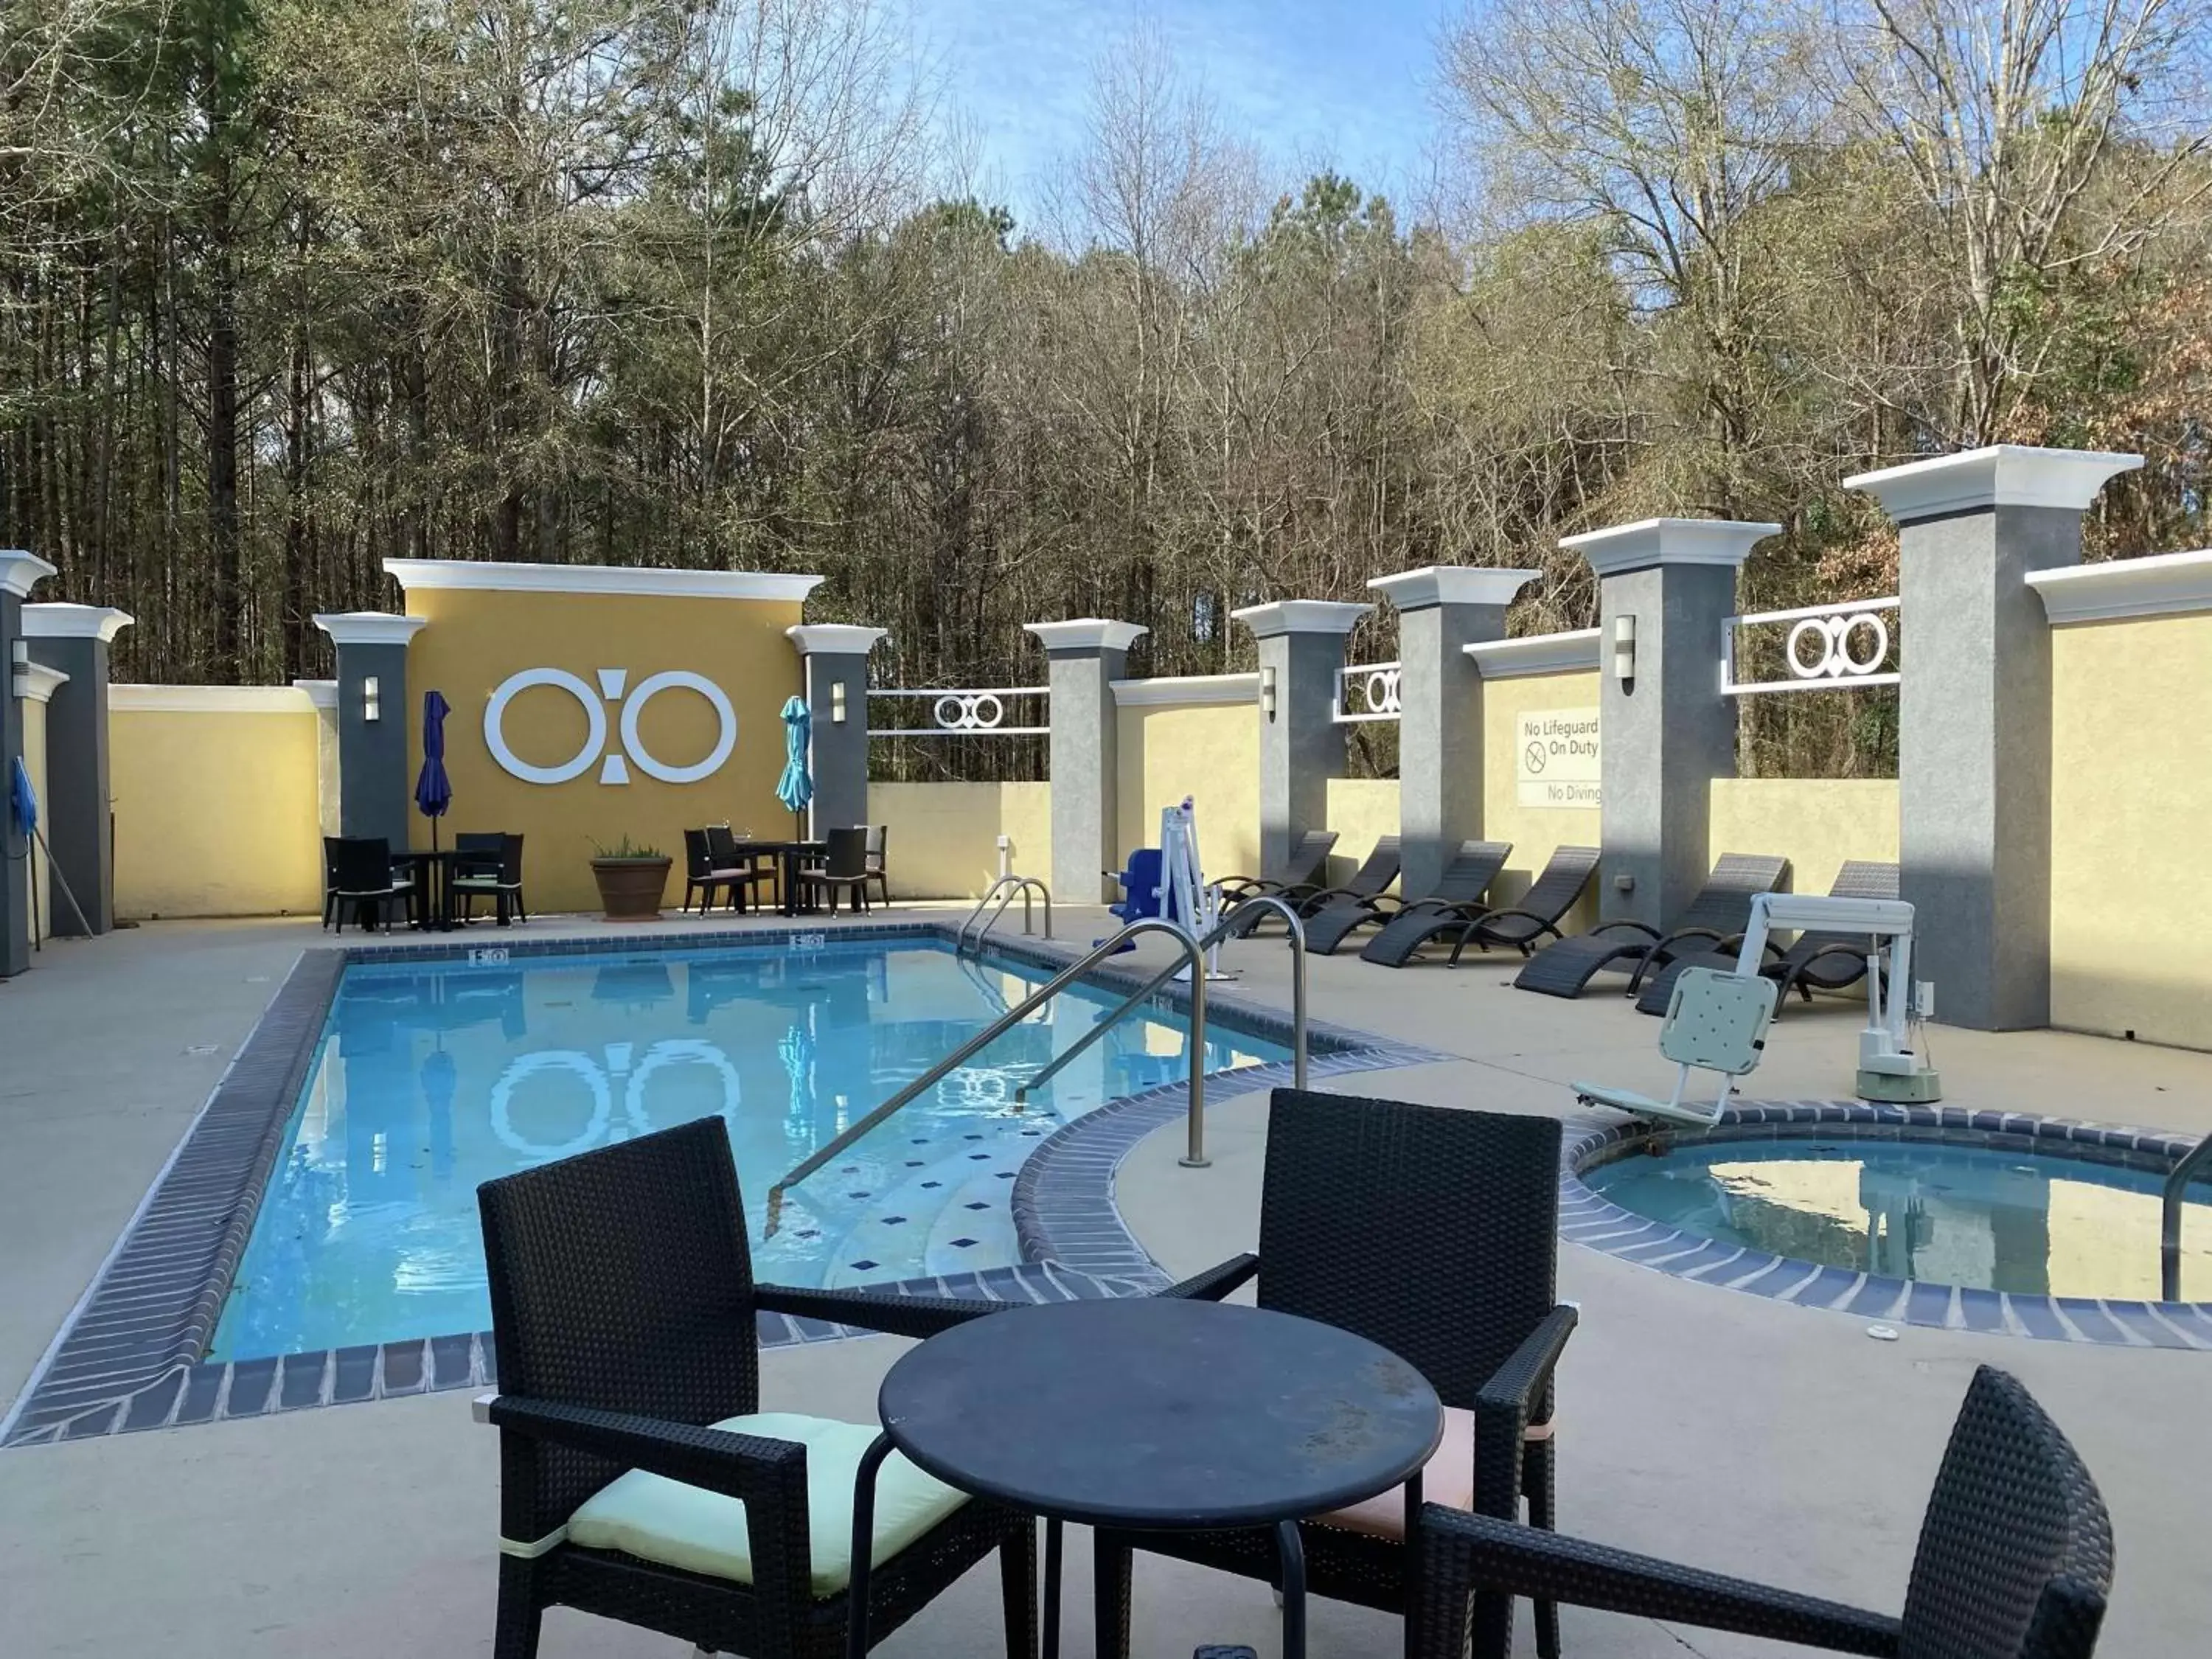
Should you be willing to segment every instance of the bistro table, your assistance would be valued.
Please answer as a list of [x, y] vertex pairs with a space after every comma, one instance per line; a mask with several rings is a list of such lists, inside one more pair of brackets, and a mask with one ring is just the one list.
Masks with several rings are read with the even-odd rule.
[[[1272, 1528], [1280, 1553], [1285, 1659], [1303, 1659], [1305, 1640], [1304, 1565], [1297, 1522], [1405, 1486], [1409, 1539], [1420, 1504], [1420, 1472], [1441, 1441], [1443, 1413], [1435, 1391], [1414, 1367], [1365, 1338], [1303, 1318], [1255, 1308], [1177, 1298], [1134, 1297], [1035, 1306], [981, 1317], [933, 1338], [899, 1358], [884, 1377], [878, 1401], [883, 1431], [862, 1462], [856, 1483], [847, 1656], [866, 1659], [866, 1606], [876, 1470], [893, 1449], [947, 1486], [1045, 1517], [1044, 1656], [1057, 1656], [1062, 1523], [1074, 1522], [1111, 1532]], [[1099, 1653], [1108, 1652], [1114, 1610], [1100, 1595]]]
[[417, 903], [415, 925], [418, 930], [453, 931], [456, 926], [453, 914], [452, 883], [456, 848], [441, 848], [434, 850], [411, 849], [395, 855], [393, 862], [410, 865], [415, 875]]

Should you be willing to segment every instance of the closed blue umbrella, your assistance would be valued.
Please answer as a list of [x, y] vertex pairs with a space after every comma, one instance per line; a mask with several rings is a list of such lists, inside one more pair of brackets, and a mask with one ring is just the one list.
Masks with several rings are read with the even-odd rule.
[[804, 812], [814, 793], [807, 762], [811, 732], [811, 714], [805, 701], [794, 695], [783, 706], [780, 715], [787, 728], [787, 763], [775, 789], [776, 798], [797, 817]]
[[432, 822], [433, 851], [437, 849], [437, 822], [448, 810], [452, 801], [452, 790], [444, 763], [445, 746], [444, 723], [450, 707], [439, 690], [428, 690], [423, 697], [422, 731], [424, 759], [415, 789], [415, 799], [420, 812]]

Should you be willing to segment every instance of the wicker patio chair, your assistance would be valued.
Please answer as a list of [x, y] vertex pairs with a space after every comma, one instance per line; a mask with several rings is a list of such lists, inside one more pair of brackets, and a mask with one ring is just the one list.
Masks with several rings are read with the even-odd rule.
[[1332, 954], [1346, 937], [1364, 926], [1384, 927], [1401, 916], [1471, 915], [1480, 910], [1480, 897], [1511, 853], [1510, 842], [1468, 841], [1462, 843], [1430, 892], [1413, 901], [1381, 892], [1368, 897], [1347, 896], [1310, 907], [1304, 914], [1307, 949], [1316, 953]]
[[[1894, 1617], [1519, 1526], [1493, 1517], [1425, 1506], [1420, 1529], [1424, 1562], [1419, 1601], [1406, 1649], [1409, 1659], [1459, 1659], [1465, 1651], [1464, 1612], [1471, 1593], [1553, 1597], [1559, 1602], [1842, 1652], [1911, 1659], [2089, 1659], [2095, 1648], [2113, 1571], [2110, 1521], [2098, 1490], [2072, 1446], [2017, 1379], [1985, 1365], [1975, 1373], [1955, 1423], [1923, 1522], [1900, 1617]], [[1477, 1636], [1473, 1659], [1504, 1659], [1507, 1647]]]
[[[1272, 1096], [1257, 1252], [1214, 1268], [1202, 1290], [1179, 1285], [1175, 1292], [1218, 1297], [1257, 1274], [1257, 1305], [1321, 1321], [1376, 1340], [1420, 1370], [1447, 1407], [1444, 1441], [1424, 1474], [1425, 1495], [1502, 1518], [1518, 1517], [1525, 1491], [1531, 1522], [1546, 1528], [1553, 1523], [1552, 1371], [1577, 1322], [1573, 1309], [1555, 1303], [1560, 1121], [1547, 1115], [1497, 1114], [1292, 1090]], [[1302, 1524], [1310, 1593], [1405, 1613], [1417, 1576], [1403, 1537], [1404, 1498], [1397, 1492]], [[1099, 1659], [1126, 1659], [1132, 1549], [1141, 1548], [1262, 1580], [1273, 1577], [1278, 1555], [1272, 1529], [1251, 1531], [1106, 1535], [1098, 1553], [1100, 1605], [1118, 1620], [1118, 1636]], [[1557, 1659], [1557, 1622], [1548, 1601], [1538, 1602], [1537, 1620], [1543, 1659]]]
[[713, 868], [717, 876], [730, 884], [733, 908], [742, 911], [749, 908], [761, 908], [769, 902], [763, 891], [774, 893], [779, 879], [777, 856], [749, 845], [752, 839], [749, 831], [733, 831], [728, 823], [709, 823], [704, 830]]
[[798, 882], [801, 892], [811, 896], [818, 891], [829, 909], [834, 913], [839, 893], [850, 895], [855, 912], [867, 909], [867, 889], [872, 877], [866, 862], [866, 830], [860, 827], [830, 829], [825, 837], [826, 854], [822, 865], [801, 872]]
[[1722, 855], [1692, 903], [1669, 933], [1628, 919], [1603, 924], [1586, 933], [1559, 940], [1535, 953], [1512, 981], [1515, 988], [1569, 999], [1578, 997], [1596, 973], [1607, 968], [1631, 973], [1626, 994], [1636, 995], [1645, 975], [1686, 951], [1723, 948], [1739, 939], [1748, 921], [1750, 900], [1755, 894], [1779, 890], [1789, 872], [1787, 858], [1731, 854]]
[[889, 904], [887, 864], [888, 825], [878, 823], [866, 826], [866, 872], [884, 903]]
[[417, 889], [412, 877], [398, 872], [387, 839], [381, 837], [337, 837], [325, 842], [332, 888], [325, 899], [337, 932], [343, 933], [346, 911], [350, 907], [359, 925], [373, 931], [380, 918], [389, 931], [391, 905], [396, 901], [411, 901]]
[[[1878, 942], [1867, 936], [1808, 929], [1785, 951], [1777, 949], [1759, 971], [1776, 982], [1777, 1015], [1783, 1012], [1789, 990], [1796, 987], [1803, 1000], [1810, 1003], [1814, 989], [1843, 990], [1863, 979]], [[1665, 1014], [1674, 980], [1686, 966], [1701, 965], [1733, 972], [1736, 964], [1735, 951], [1690, 951], [1677, 955], [1644, 982], [1635, 1004], [1639, 1012]], [[1829, 890], [1829, 896], [1894, 900], [1899, 896], [1900, 867], [1893, 862], [1845, 861]]]
[[505, 927], [513, 920], [528, 921], [522, 900], [521, 862], [523, 836], [489, 831], [456, 836], [457, 855], [451, 884], [464, 923], [474, 919], [474, 902], [481, 896], [493, 900], [497, 924]]
[[[501, 1391], [481, 1412], [501, 1430], [501, 1507], [495, 1659], [532, 1659], [545, 1608], [571, 1607], [747, 1659], [843, 1659], [853, 1476], [875, 1429], [785, 1413], [760, 1414], [757, 1314], [770, 1310], [920, 1337], [997, 1310], [998, 1304], [756, 1285], [726, 1125], [713, 1116], [488, 1182], [478, 1188]], [[994, 1550], [1000, 1553], [1008, 1659], [1036, 1659], [1036, 1527], [1029, 1516], [937, 1486], [909, 1467], [896, 1474], [899, 1495], [878, 1504], [877, 1546], [897, 1540], [871, 1575], [870, 1638], [887, 1637]]]
[[1393, 919], [1362, 949], [1361, 959], [1395, 968], [1408, 964], [1426, 945], [1450, 935], [1455, 942], [1450, 959], [1453, 964], [1470, 941], [1486, 951], [1492, 944], [1516, 948], [1525, 957], [1546, 933], [1559, 939], [1559, 921], [1577, 902], [1597, 869], [1600, 850], [1588, 846], [1557, 847], [1517, 906], [1492, 909], [1474, 902], [1447, 907], [1408, 908]]

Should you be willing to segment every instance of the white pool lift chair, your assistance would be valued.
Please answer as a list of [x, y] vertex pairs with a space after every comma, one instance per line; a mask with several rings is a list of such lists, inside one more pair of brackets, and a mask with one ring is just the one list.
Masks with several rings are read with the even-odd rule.
[[[1659, 1047], [1662, 1056], [1678, 1065], [1673, 1095], [1662, 1101], [1630, 1090], [1582, 1082], [1570, 1085], [1580, 1103], [1612, 1107], [1639, 1115], [1700, 1127], [1717, 1122], [1735, 1080], [1759, 1065], [1776, 1005], [1774, 983], [1758, 975], [1691, 966], [1678, 975], [1661, 1028]], [[1708, 1104], [1683, 1099], [1692, 1071], [1717, 1072], [1723, 1078], [1718, 1097]]]

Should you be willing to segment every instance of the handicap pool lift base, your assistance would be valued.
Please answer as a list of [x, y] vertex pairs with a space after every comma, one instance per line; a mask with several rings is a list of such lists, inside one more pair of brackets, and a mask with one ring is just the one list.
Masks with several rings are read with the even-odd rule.
[[[1673, 1093], [1665, 1102], [1630, 1090], [1578, 1082], [1571, 1085], [1579, 1102], [1704, 1128], [1718, 1121], [1735, 1079], [1756, 1069], [1781, 989], [1759, 974], [1770, 931], [1775, 927], [1868, 935], [1875, 951], [1868, 962], [1869, 1019], [1861, 1036], [1855, 1091], [1864, 1099], [1886, 1103], [1929, 1104], [1941, 1099], [1940, 1076], [1912, 1047], [1909, 1027], [1913, 908], [1906, 901], [1761, 893], [1754, 897], [1735, 969], [1686, 968], [1677, 977], [1660, 1034], [1660, 1052], [1679, 1067]], [[1723, 1079], [1719, 1096], [1711, 1103], [1684, 1101], [1684, 1091], [1692, 1070], [1713, 1071]], [[1888, 939], [1887, 973], [1877, 941]]]

